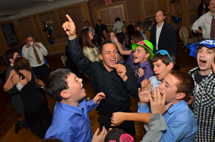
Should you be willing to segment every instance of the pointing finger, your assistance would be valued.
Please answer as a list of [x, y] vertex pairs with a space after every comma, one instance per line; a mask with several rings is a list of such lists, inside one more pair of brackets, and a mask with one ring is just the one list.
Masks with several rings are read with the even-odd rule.
[[69, 15], [67, 14], [66, 16], [70, 23], [71, 21], [73, 24], [73, 21]]

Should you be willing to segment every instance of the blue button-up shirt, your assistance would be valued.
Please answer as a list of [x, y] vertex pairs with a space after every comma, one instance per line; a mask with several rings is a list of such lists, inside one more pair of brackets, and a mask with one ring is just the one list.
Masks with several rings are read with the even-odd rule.
[[54, 114], [51, 125], [46, 133], [45, 138], [57, 138], [62, 140], [65, 142], [91, 142], [92, 137], [91, 124], [89, 119], [88, 112], [89, 112], [94, 109], [97, 105], [93, 102], [93, 99], [87, 102], [86, 102], [84, 98], [79, 104], [79, 107], [77, 107], [60, 102], [56, 102], [54, 110]]
[[156, 78], [158, 77], [154, 76], [151, 76], [149, 79], [151, 84], [153, 84], [152, 90], [150, 91], [152, 91], [161, 84], [161, 81]]
[[[167, 124], [167, 128], [166, 130], [162, 132], [162, 136], [160, 142], [179, 142], [177, 141], [184, 142], [195, 142], [195, 135], [197, 131], [197, 125], [195, 117], [193, 113], [189, 108], [187, 104], [184, 100], [172, 105], [163, 115], [165, 119]], [[145, 105], [140, 105], [140, 102], [138, 105], [138, 112], [143, 113], [150, 113], [151, 111], [147, 104]]]

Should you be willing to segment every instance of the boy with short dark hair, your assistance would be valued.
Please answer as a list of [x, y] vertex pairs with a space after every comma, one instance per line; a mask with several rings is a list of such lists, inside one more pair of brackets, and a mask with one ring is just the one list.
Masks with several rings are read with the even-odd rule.
[[53, 98], [58, 101], [55, 105], [53, 119], [52, 124], [46, 133], [45, 138], [52, 138], [52, 137], [60, 139], [66, 142], [70, 142], [74, 141], [81, 142], [83, 141], [90, 142], [92, 138], [91, 126], [89, 118], [88, 113], [96, 107], [103, 98], [105, 98], [105, 93], [99, 93], [90, 101], [86, 102], [84, 97], [86, 96], [85, 89], [83, 88], [82, 79], [78, 77], [68, 69], [59, 69], [54, 71], [49, 75], [47, 80], [45, 89], [48, 94]]
[[157, 52], [155, 52], [157, 53], [153, 56], [152, 61], [154, 67], [153, 69], [155, 76], [150, 77], [149, 79], [151, 84], [153, 84], [152, 89], [153, 90], [160, 85], [162, 80], [173, 68], [176, 62], [176, 59], [173, 53], [169, 52], [169, 53], [165, 50], [161, 50]]
[[197, 121], [198, 126], [198, 130], [196, 136], [195, 141], [202, 142], [211, 142], [215, 140], [215, 79], [214, 75], [215, 69], [214, 61], [215, 57], [215, 41], [213, 40], [205, 40], [196, 44], [192, 44], [190, 47], [190, 56], [197, 58], [198, 67], [195, 68], [190, 70], [189, 73], [192, 76], [195, 83], [195, 87], [191, 95], [194, 99], [191, 105], [191, 109], [194, 113]]
[[138, 93], [140, 101], [138, 105], [138, 112], [141, 113], [148, 113], [152, 112], [148, 105], [149, 99], [149, 97], [153, 97], [154, 94], [161, 95], [162, 98], [164, 93], [165, 95], [166, 93], [166, 102], [165, 100], [166, 105], [172, 105], [167, 111], [163, 113], [163, 117], [165, 118], [167, 125], [167, 130], [163, 131], [162, 133], [161, 142], [174, 142], [178, 141], [185, 142], [194, 142], [195, 140], [195, 136], [197, 129], [197, 125], [194, 114], [193, 113], [189, 108], [187, 103], [185, 102], [184, 98], [191, 93], [194, 87], [194, 83], [192, 78], [189, 74], [181, 72], [182, 71], [174, 71], [172, 70], [165, 76], [158, 88], [154, 89], [153, 93], [151, 95], [151, 88], [149, 83], [147, 86], [142, 86], [141, 91], [139, 88], [139, 93]]

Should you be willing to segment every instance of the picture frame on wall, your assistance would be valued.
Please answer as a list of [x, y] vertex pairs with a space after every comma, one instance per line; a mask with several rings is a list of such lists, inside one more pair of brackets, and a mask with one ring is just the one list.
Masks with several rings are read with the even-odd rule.
[[19, 43], [17, 36], [13, 27], [13, 24], [11, 23], [7, 23], [9, 24], [5, 24], [1, 25], [2, 30], [3, 32], [8, 45], [10, 46], [11, 45]]

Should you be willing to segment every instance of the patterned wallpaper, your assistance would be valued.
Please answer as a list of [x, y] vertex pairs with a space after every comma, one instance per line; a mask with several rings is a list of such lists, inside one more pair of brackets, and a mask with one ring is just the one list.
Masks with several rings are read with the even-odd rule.
[[61, 28], [58, 23], [57, 18], [55, 11], [50, 11], [52, 12], [41, 14], [40, 13], [41, 23], [42, 21], [44, 25], [44, 22], [51, 21], [53, 21], [54, 25], [53, 33], [52, 34], [52, 38], [58, 38], [62, 37], [60, 29]]
[[36, 31], [33, 25], [33, 22], [29, 16], [28, 18], [22, 19], [19, 20], [19, 24], [18, 27], [22, 36], [23, 40], [27, 37], [26, 36], [30, 35], [28, 34], [32, 35], [37, 39], [39, 39], [36, 33]]
[[75, 22], [77, 33], [79, 33], [84, 26], [84, 22], [85, 20], [82, 13], [81, 6], [78, 6], [74, 7], [70, 7], [65, 9], [65, 14], [71, 15], [70, 16], [73, 20]]
[[[43, 31], [41, 30], [44, 30], [40, 28], [39, 22], [37, 16], [34, 16], [34, 19], [35, 25], [38, 31], [39, 29], [40, 31], [38, 33], [40, 37], [41, 41], [39, 42], [43, 42], [46, 41], [46, 40], [43, 35]], [[38, 38], [37, 40], [39, 40]]]
[[[114, 3], [122, 1], [126, 1], [126, 6], [128, 6], [124, 9], [127, 10], [129, 22], [132, 23], [141, 19], [140, 15], [139, 4], [139, 0], [112, 0], [112, 3]], [[105, 5], [105, 1], [103, 0], [89, 0], [88, 4], [88, 8], [90, 12], [90, 13], [94, 13], [93, 10], [94, 7], [96, 7], [100, 6]], [[96, 15], [93, 16], [96, 17]]]
[[188, 0], [188, 10], [189, 12], [196, 11], [197, 11], [200, 4], [201, 4], [201, 0]]

